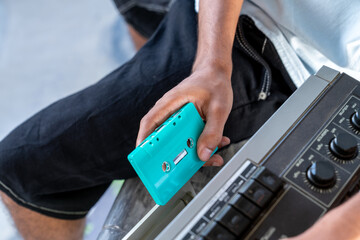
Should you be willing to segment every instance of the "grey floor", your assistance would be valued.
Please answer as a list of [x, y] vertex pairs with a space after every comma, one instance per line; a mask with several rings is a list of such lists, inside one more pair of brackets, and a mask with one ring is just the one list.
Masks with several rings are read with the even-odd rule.
[[[31, 0], [0, 0], [0, 139], [6, 136], [14, 127], [39, 110], [54, 101], [92, 84], [124, 62], [134, 54], [134, 50], [123, 22], [115, 8], [111, 0]], [[121, 183], [116, 182], [107, 192], [100, 202], [90, 213], [86, 231], [86, 239], [94, 239], [115, 197]], [[2, 205], [0, 203], [0, 240], [10, 240], [21, 239], [14, 229]]]

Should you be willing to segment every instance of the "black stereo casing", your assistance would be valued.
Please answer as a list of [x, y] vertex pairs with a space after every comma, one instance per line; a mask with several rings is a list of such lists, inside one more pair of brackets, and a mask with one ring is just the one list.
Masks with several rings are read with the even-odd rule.
[[310, 77], [227, 164], [213, 179], [169, 225], [158, 235], [158, 239], [276, 239], [298, 235], [310, 227], [329, 210], [339, 205], [359, 190], [359, 178], [360, 156], [359, 152], [360, 134], [360, 115], [356, 114], [360, 107], [360, 85], [358, 81], [345, 74], [340, 73], [324, 66], [316, 75]]

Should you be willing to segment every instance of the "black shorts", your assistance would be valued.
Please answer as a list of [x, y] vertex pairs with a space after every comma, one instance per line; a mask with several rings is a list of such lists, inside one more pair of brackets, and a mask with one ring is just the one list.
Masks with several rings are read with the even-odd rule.
[[126, 21], [131, 26], [142, 35], [148, 39], [155, 31], [159, 24], [162, 20], [175, 0], [113, 0], [116, 6]]
[[[134, 149], [140, 120], [163, 94], [175, 86], [190, 74], [195, 55], [197, 43], [197, 15], [194, 11], [194, 0], [182, 0], [174, 3], [172, 7], [147, 44], [128, 62], [97, 83], [83, 90], [56, 102], [34, 115], [14, 130], [0, 142], [0, 189], [20, 205], [46, 215], [64, 219], [75, 219], [84, 217], [114, 179], [125, 179], [137, 176], [127, 160], [127, 155]], [[239, 27], [253, 50], [258, 53], [263, 62], [253, 59], [249, 53], [249, 47], [244, 47], [235, 40], [233, 51], [233, 66], [232, 83], [234, 94], [234, 103], [223, 134], [235, 142], [250, 137], [272, 114], [287, 98], [295, 88], [270, 41], [257, 29], [248, 17], [242, 16], [239, 21]], [[266, 100], [258, 100], [267, 72], [272, 79], [270, 94]]]

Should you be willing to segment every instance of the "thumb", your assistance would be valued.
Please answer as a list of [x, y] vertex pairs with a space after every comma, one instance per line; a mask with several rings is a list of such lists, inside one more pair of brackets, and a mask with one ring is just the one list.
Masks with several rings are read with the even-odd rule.
[[208, 161], [211, 156], [215, 150], [216, 148], [221, 142], [223, 135], [223, 131], [225, 123], [227, 118], [226, 116], [224, 117], [225, 114], [216, 114], [220, 112], [210, 112], [207, 116], [207, 121], [205, 125], [204, 129], [198, 140], [197, 145], [197, 151], [199, 158], [203, 161]]

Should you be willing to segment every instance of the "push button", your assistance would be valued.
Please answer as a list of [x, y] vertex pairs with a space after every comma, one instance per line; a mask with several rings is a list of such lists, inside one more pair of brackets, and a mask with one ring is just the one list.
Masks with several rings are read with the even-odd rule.
[[274, 193], [276, 193], [281, 188], [282, 184], [282, 182], [280, 178], [271, 172], [263, 166], [262, 166], [254, 173], [253, 178], [258, 182], [267, 188]]
[[202, 237], [203, 237], [207, 240], [222, 240], [226, 239], [231, 240], [235, 240], [236, 238], [235, 236], [226, 229], [217, 223], [216, 222], [212, 222], [202, 231], [201, 236]]
[[191, 233], [187, 233], [189, 234], [186, 234], [184, 238], [181, 240], [196, 240], [194, 239], [198, 240], [197, 236]]
[[239, 194], [237, 194], [229, 201], [229, 205], [230, 204], [249, 218], [253, 220], [254, 219], [258, 216], [260, 212], [260, 208], [258, 207], [248, 200], [243, 196]]
[[238, 236], [247, 229], [247, 228], [250, 224], [250, 220], [247, 218], [242, 214], [229, 205], [228, 205], [216, 216], [215, 220], [219, 222], [237, 236]]
[[251, 201], [261, 208], [262, 208], [270, 201], [273, 196], [273, 194], [267, 189], [263, 186], [258, 183], [253, 179], [252, 179], [247, 182], [240, 188], [239, 193], [243, 195]]

